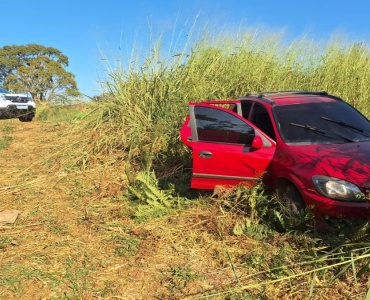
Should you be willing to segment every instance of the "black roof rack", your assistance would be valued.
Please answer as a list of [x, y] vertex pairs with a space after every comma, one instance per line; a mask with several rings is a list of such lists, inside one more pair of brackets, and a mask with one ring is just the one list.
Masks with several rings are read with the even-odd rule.
[[244, 100], [254, 98], [258, 98], [258, 99], [266, 102], [271, 104], [276, 103], [271, 99], [266, 97], [265, 98], [263, 94], [247, 94], [244, 96], [239, 98], [239, 100]]
[[249, 93], [239, 99], [242, 100], [246, 98], [244, 97], [255, 97], [260, 99], [269, 103], [274, 103], [274, 101], [268, 97], [271, 95], [287, 95], [291, 94], [292, 95], [296, 94], [305, 95], [311, 95], [326, 96], [340, 101], [344, 100], [336, 96], [329, 94], [325, 91], [316, 91], [296, 90], [283, 90], [281, 91], [272, 91], [252, 93]]
[[273, 91], [259, 92], [255, 94], [247, 94], [247, 96], [252, 95], [256, 95], [260, 97], [263, 97], [271, 94], [275, 95], [282, 94], [304, 94], [323, 95], [327, 95], [329, 94], [325, 91], [316, 91], [298, 90], [283, 90], [279, 91]]

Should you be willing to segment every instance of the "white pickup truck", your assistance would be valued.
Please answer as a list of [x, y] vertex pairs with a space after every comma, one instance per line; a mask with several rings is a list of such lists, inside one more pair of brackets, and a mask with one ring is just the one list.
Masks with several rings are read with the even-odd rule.
[[0, 88], [0, 119], [7, 119], [18, 118], [22, 122], [31, 122], [35, 116], [36, 110], [36, 105], [29, 93], [12, 93]]

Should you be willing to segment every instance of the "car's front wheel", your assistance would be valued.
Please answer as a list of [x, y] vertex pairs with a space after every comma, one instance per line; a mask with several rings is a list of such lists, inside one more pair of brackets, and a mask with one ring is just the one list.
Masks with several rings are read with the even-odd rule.
[[279, 197], [281, 201], [284, 206], [284, 209], [289, 216], [294, 217], [299, 217], [306, 207], [302, 197], [299, 191], [293, 184], [289, 183], [281, 184], [278, 190]]
[[290, 184], [286, 186], [284, 196], [287, 205], [289, 206], [288, 209], [292, 214], [293, 215], [300, 215], [301, 212], [305, 209], [305, 205], [302, 197], [300, 193], [297, 188], [294, 185]]

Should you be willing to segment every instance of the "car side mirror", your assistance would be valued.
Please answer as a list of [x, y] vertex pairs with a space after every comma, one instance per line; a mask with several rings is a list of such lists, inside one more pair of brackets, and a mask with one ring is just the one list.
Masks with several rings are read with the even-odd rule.
[[255, 150], [261, 149], [263, 146], [264, 145], [263, 142], [262, 138], [260, 136], [256, 136], [253, 138], [252, 145], [252, 149]]

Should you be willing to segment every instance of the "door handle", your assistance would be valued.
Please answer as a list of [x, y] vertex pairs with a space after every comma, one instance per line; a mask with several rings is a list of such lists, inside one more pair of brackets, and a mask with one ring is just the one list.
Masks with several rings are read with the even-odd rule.
[[211, 158], [213, 156], [212, 152], [206, 151], [203, 151], [199, 152], [199, 157], [204, 158]]

